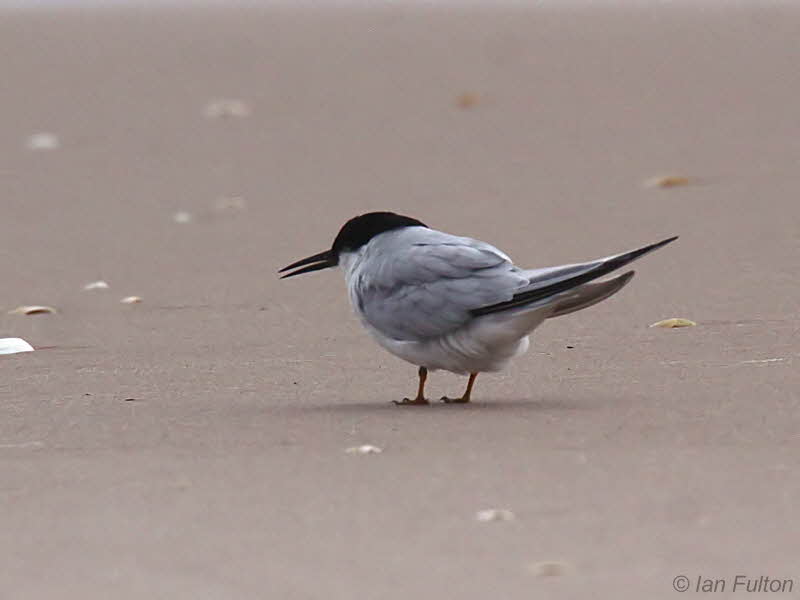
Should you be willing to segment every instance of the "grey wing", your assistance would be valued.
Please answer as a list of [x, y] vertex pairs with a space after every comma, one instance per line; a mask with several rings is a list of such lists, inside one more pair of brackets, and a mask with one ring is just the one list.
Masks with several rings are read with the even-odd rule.
[[470, 312], [474, 308], [511, 300], [516, 292], [529, 283], [529, 278], [520, 270], [514, 266], [506, 255], [489, 245], [476, 240], [448, 236], [444, 238], [407, 244], [382, 252], [371, 261], [369, 278], [362, 277], [359, 283], [359, 308], [367, 322], [382, 333], [398, 340], [416, 340], [440, 336], [461, 327], [473, 318]]

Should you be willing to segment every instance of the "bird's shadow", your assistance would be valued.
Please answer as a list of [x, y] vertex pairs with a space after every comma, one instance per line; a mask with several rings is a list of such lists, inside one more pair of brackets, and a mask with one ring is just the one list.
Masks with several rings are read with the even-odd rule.
[[317, 412], [334, 413], [356, 413], [393, 411], [399, 414], [408, 413], [414, 413], [419, 414], [428, 411], [450, 411], [489, 412], [493, 413], [502, 412], [508, 412], [537, 411], [541, 412], [594, 410], [595, 406], [595, 401], [590, 404], [570, 398], [550, 398], [528, 399], [486, 399], [463, 404], [450, 404], [432, 399], [429, 405], [396, 405], [392, 401], [378, 400], [371, 402], [340, 402], [325, 404], [314, 404], [298, 405], [291, 407], [292, 411], [311, 413]]

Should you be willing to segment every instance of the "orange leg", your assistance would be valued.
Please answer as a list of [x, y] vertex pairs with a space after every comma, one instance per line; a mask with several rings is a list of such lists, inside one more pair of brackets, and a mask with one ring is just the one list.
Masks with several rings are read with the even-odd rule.
[[441, 400], [446, 403], [466, 403], [470, 402], [471, 394], [474, 383], [478, 373], [471, 373], [468, 382], [466, 390], [462, 397], [460, 398], [451, 399], [445, 396]]
[[416, 398], [412, 400], [408, 398], [405, 398], [401, 401], [392, 401], [397, 405], [426, 405], [430, 403], [424, 396], [424, 388], [428, 373], [426, 367], [420, 367], [418, 372], [419, 378], [418, 392]]

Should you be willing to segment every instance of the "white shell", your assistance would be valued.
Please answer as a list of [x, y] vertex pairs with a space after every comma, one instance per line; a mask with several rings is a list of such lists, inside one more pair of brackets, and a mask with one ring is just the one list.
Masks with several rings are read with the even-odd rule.
[[180, 211], [173, 214], [173, 221], [180, 224], [185, 224], [191, 222], [193, 218], [190, 212], [184, 211]]
[[141, 297], [137, 296], [129, 296], [124, 298], [123, 298], [119, 301], [124, 304], [133, 304], [140, 303], [143, 301]]
[[377, 454], [382, 452], [383, 450], [379, 447], [368, 444], [364, 445], [347, 448], [345, 452], [349, 454]]
[[26, 341], [20, 338], [0, 338], [0, 355], [5, 354], [11, 354], [34, 351], [34, 348]]
[[86, 284], [83, 288], [85, 290], [108, 289], [110, 287], [108, 283], [104, 281], [100, 280]]
[[42, 150], [52, 150], [57, 149], [60, 145], [59, 138], [54, 134], [46, 132], [42, 132], [31, 135], [27, 140], [26, 145], [29, 150], [39, 151]]
[[505, 509], [486, 509], [477, 512], [475, 517], [479, 522], [502, 521], [510, 521], [515, 519], [515, 515], [511, 510]]
[[691, 327], [697, 325], [697, 323], [688, 319], [682, 318], [670, 318], [652, 324], [648, 327], [669, 328]]

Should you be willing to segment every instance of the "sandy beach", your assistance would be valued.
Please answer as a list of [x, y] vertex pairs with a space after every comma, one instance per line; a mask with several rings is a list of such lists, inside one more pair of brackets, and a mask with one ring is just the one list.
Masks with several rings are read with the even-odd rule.
[[[0, 357], [0, 599], [381, 599], [676, 598], [675, 577], [708, 578], [756, 577], [793, 578], [797, 596], [797, 472], [800, 467], [799, 289], [800, 242], [797, 37], [800, 7], [757, 0], [725, 3], [554, 3], [498, 6], [250, 6], [0, 12], [1, 100], [0, 337], [24, 337], [37, 351]], [[432, 227], [493, 242], [526, 268], [577, 262], [680, 235], [680, 241], [636, 263], [637, 276], [621, 294], [589, 310], [547, 322], [533, 337], [531, 351], [502, 373], [478, 377], [473, 405], [397, 408], [390, 401], [415, 393], [416, 369], [377, 348], [351, 313], [340, 272], [329, 271], [280, 282], [277, 269], [326, 248], [347, 218], [371, 210], [391, 210], [417, 217]], [[465, 378], [434, 372], [428, 383], [432, 398], [461, 391]], [[648, 325], [671, 316], [692, 319], [697, 327], [661, 330]], [[687, 177], [687, 185], [665, 188], [644, 185], [658, 175]], [[480, 522], [475, 514], [486, 509], [509, 509], [514, 519]], [[52, 305], [55, 315], [7, 314], [20, 305]], [[364, 443], [382, 448], [378, 455], [345, 452]], [[82, 289], [100, 279], [109, 289]]]

